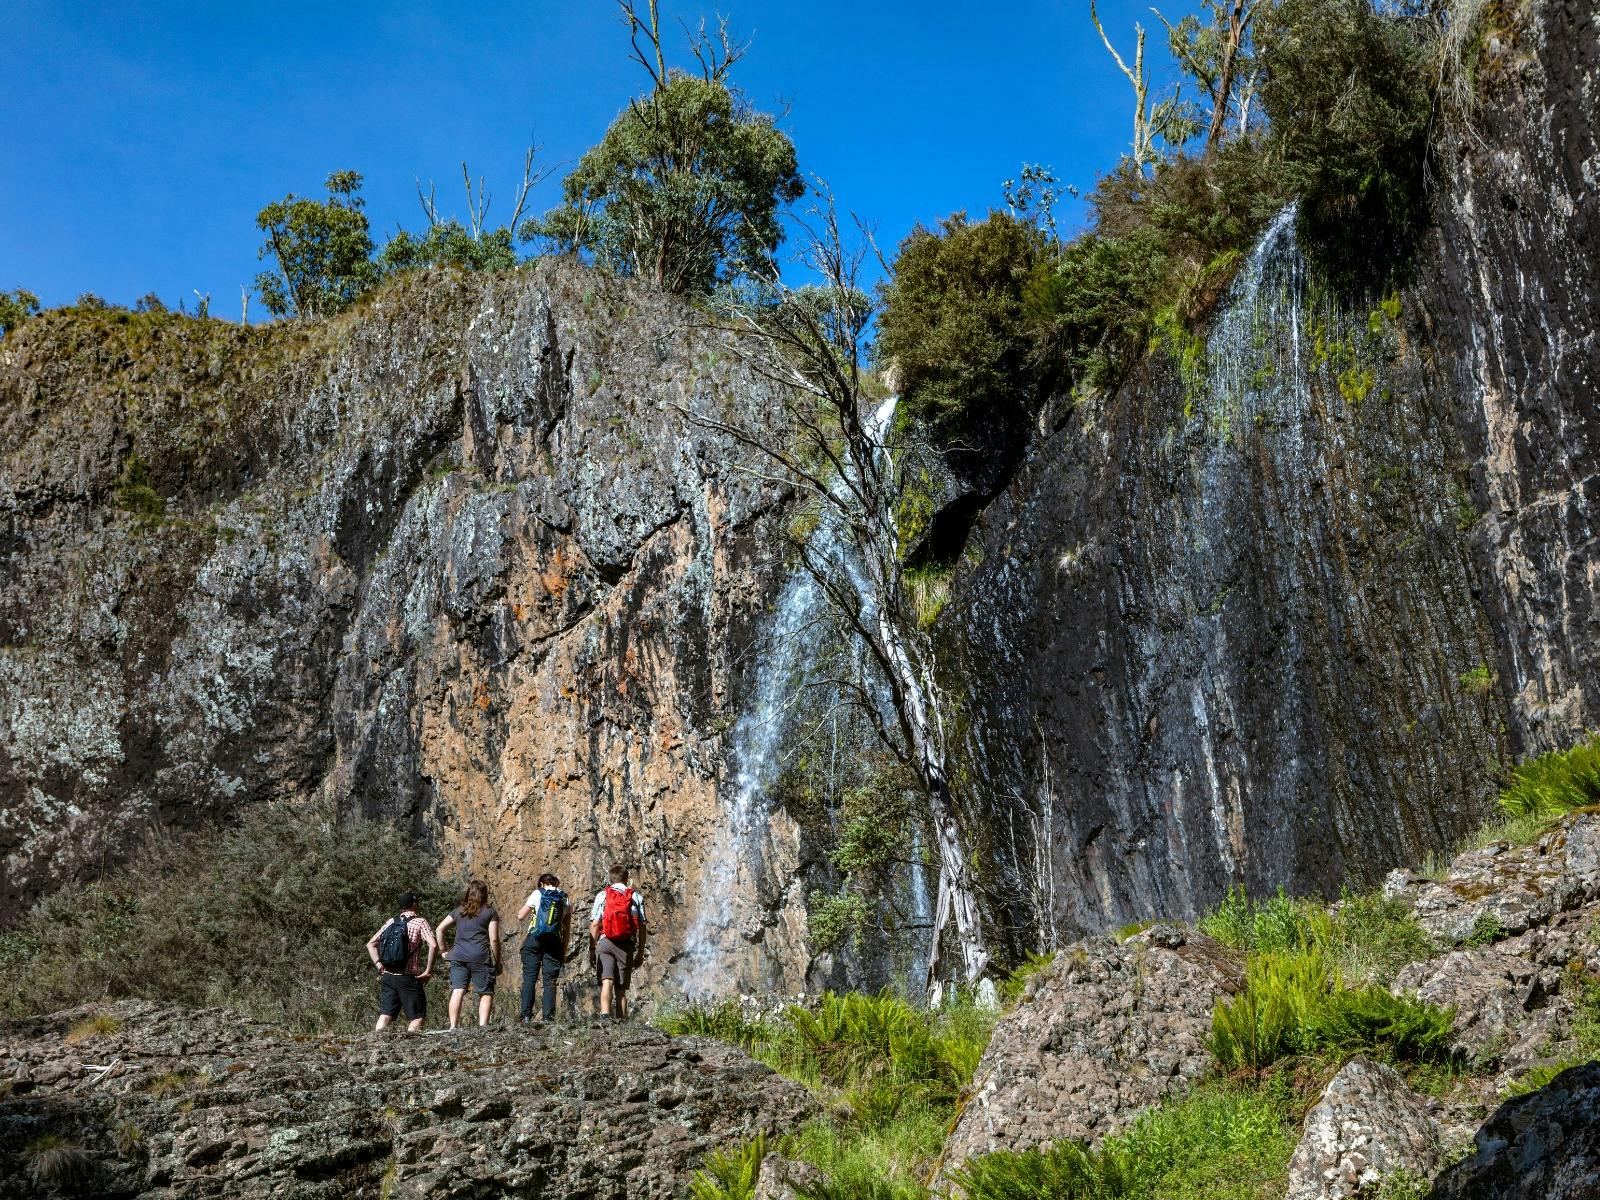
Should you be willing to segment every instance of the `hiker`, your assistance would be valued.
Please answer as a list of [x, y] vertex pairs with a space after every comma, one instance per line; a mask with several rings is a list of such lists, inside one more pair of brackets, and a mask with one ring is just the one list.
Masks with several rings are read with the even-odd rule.
[[454, 945], [444, 956], [451, 962], [450, 983], [452, 989], [448, 1008], [449, 1030], [458, 1028], [461, 1009], [469, 983], [479, 996], [478, 1023], [481, 1027], [488, 1023], [495, 983], [500, 967], [500, 945], [498, 913], [490, 903], [487, 885], [481, 879], [469, 882], [462, 903], [440, 922], [437, 933], [441, 939], [449, 927], [456, 925]]
[[610, 869], [610, 883], [595, 896], [591, 911], [590, 938], [590, 959], [597, 964], [601, 979], [600, 988], [601, 1019], [611, 1019], [626, 1020], [628, 1015], [627, 992], [632, 971], [642, 961], [646, 927], [642, 900], [628, 884], [629, 873], [626, 867], [617, 864]]
[[518, 921], [529, 920], [527, 935], [521, 947], [522, 976], [519, 1020], [524, 1026], [531, 1020], [535, 993], [542, 975], [541, 1019], [548, 1022], [554, 1017], [557, 979], [565, 962], [569, 960], [567, 951], [570, 940], [571, 906], [555, 875], [546, 873], [539, 875], [536, 889], [530, 893], [518, 914]]
[[[380, 1013], [374, 1031], [382, 1031], [403, 1010], [408, 1020], [408, 1032], [421, 1030], [426, 1014], [426, 997], [424, 985], [431, 976], [437, 945], [434, 932], [428, 921], [416, 912], [417, 896], [408, 890], [399, 897], [399, 914], [379, 929], [367, 943], [367, 952], [374, 966], [380, 973]], [[419, 967], [418, 956], [424, 942], [427, 947], [426, 962]]]

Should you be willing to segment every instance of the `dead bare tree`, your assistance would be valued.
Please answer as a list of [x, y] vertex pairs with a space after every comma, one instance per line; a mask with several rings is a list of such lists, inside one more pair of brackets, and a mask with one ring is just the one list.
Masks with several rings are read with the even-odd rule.
[[[1130, 156], [1140, 170], [1156, 161], [1156, 140], [1160, 138], [1174, 145], [1182, 144], [1198, 131], [1183, 99], [1181, 85], [1175, 85], [1171, 93], [1151, 106], [1149, 77], [1144, 64], [1145, 29], [1135, 22], [1136, 45], [1134, 65], [1130, 68], [1110, 40], [1098, 17], [1094, 0], [1090, 1], [1090, 17], [1106, 48], [1134, 90], [1133, 137]], [[1158, 18], [1165, 21], [1157, 11]]]
[[1090, 17], [1105, 46], [1118, 67], [1129, 81], [1134, 91], [1133, 137], [1131, 153], [1135, 164], [1142, 168], [1154, 160], [1153, 133], [1148, 104], [1149, 80], [1144, 65], [1145, 31], [1141, 25], [1135, 23], [1136, 45], [1134, 66], [1130, 68], [1111, 42], [1098, 17], [1094, 0], [1090, 0]]
[[859, 281], [861, 265], [872, 244], [870, 233], [856, 220], [857, 244], [848, 245], [831, 193], [819, 183], [809, 213], [795, 219], [804, 241], [799, 257], [821, 286], [792, 290], [773, 272], [763, 281], [774, 303], [735, 309], [722, 326], [737, 334], [742, 356], [755, 372], [779, 385], [783, 404], [756, 428], [684, 409], [688, 418], [722, 431], [766, 463], [772, 476], [795, 488], [818, 515], [818, 531], [796, 543], [802, 564], [886, 686], [890, 712], [884, 712], [866, 678], [834, 680], [854, 699], [888, 751], [910, 771], [926, 801], [926, 820], [938, 848], [939, 886], [927, 982], [934, 989], [943, 975], [945, 937], [952, 933], [965, 983], [977, 983], [989, 965], [976, 879], [965, 847], [948, 770], [949, 749], [931, 641], [916, 621], [905, 585], [903, 553], [895, 518], [902, 483], [895, 456], [886, 445], [885, 413], [871, 411], [863, 382], [864, 336], [872, 306]]
[[[474, 185], [467, 162], [460, 163], [467, 201], [468, 228], [473, 241], [481, 241], [488, 229], [487, 220], [491, 199], [484, 177], [480, 175]], [[537, 143], [530, 142], [525, 151], [524, 167], [514, 202], [511, 218], [506, 227], [515, 235], [524, 211], [529, 193], [554, 171], [556, 167], [533, 167], [540, 148]], [[430, 229], [442, 223], [438, 211], [435, 185], [431, 180], [426, 194], [418, 177], [416, 181], [417, 195]]]

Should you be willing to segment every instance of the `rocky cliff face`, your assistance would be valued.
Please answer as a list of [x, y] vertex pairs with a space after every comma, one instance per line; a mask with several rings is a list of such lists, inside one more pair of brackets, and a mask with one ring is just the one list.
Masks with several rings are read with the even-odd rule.
[[[121, 859], [153, 825], [192, 824], [266, 798], [323, 799], [335, 809], [404, 821], [438, 846], [446, 871], [486, 877], [504, 912], [515, 910], [539, 871], [552, 869], [584, 904], [612, 860], [628, 861], [661, 929], [650, 973], [669, 976], [720, 844], [724, 733], [738, 717], [763, 614], [786, 572], [770, 532], [783, 496], [742, 469], [738, 449], [683, 414], [761, 413], [771, 388], [676, 302], [551, 261], [500, 278], [425, 275], [324, 326], [247, 329], [165, 315], [89, 312], [46, 315], [0, 344], [0, 910], [8, 914], [55, 883]], [[807, 967], [796, 900], [798, 839], [779, 815], [758, 837], [721, 922], [700, 934], [722, 945], [731, 983], [794, 987]]]
[[1138, 917], [1195, 914], [1231, 885], [1325, 891], [1447, 844], [1482, 816], [1498, 767], [1516, 753], [1569, 741], [1598, 722], [1595, 587], [1600, 558], [1593, 513], [1600, 459], [1594, 398], [1600, 363], [1595, 102], [1600, 92], [1600, 40], [1591, 6], [1555, 3], [1529, 10], [1510, 48], [1490, 58], [1489, 95], [1471, 133], [1451, 148], [1434, 232], [1410, 287], [1358, 303], [1328, 295], [1307, 268], [1286, 213], [1243, 268], [1204, 345], [1167, 344], [1114, 395], [1048, 415], [1023, 470], [978, 524], [981, 563], [963, 565], [946, 630], [953, 686], [969, 715], [968, 771], [1001, 814], [984, 820], [1014, 921], [1043, 944]]

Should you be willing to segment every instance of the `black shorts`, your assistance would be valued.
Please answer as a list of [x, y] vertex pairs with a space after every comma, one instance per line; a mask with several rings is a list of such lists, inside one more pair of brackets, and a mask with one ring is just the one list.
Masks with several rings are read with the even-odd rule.
[[394, 974], [386, 971], [381, 974], [380, 991], [380, 1016], [396, 1017], [403, 1011], [408, 1021], [423, 1019], [426, 1014], [426, 995], [422, 981], [410, 974]]
[[495, 991], [496, 972], [492, 963], [484, 962], [452, 962], [450, 969], [450, 985], [453, 990], [466, 990], [469, 986], [480, 995], [489, 995]]

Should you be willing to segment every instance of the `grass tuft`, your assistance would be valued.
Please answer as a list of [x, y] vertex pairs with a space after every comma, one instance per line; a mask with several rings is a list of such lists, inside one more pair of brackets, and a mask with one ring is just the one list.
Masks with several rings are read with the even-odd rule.
[[88, 1179], [92, 1168], [92, 1158], [69, 1138], [53, 1133], [45, 1133], [34, 1139], [23, 1150], [23, 1159], [30, 1179], [39, 1187], [65, 1191], [80, 1189]]
[[69, 1044], [79, 1044], [101, 1036], [111, 1035], [119, 1031], [122, 1027], [120, 1020], [109, 1014], [98, 1014], [74, 1025], [66, 1035], [64, 1040]]

